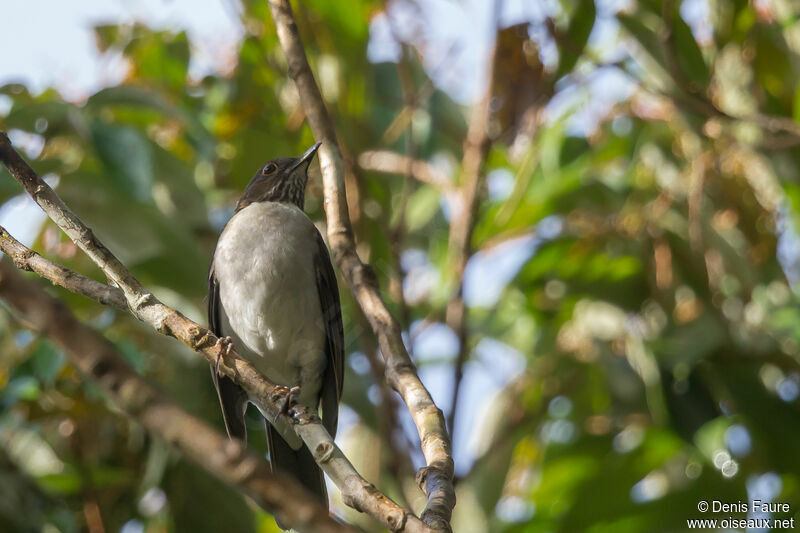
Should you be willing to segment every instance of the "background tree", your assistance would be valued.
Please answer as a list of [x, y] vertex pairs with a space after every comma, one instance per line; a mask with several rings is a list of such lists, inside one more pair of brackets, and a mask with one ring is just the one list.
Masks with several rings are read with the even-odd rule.
[[[474, 35], [450, 43], [442, 38], [439, 4], [354, 2], [346, 11], [325, 0], [311, 0], [295, 7], [298, 24], [344, 150], [348, 205], [361, 257], [375, 266], [384, 295], [405, 329], [411, 352], [454, 434], [458, 502], [453, 521], [454, 531], [663, 531], [684, 529], [701, 500], [778, 500], [800, 509], [799, 411], [800, 377], [798, 187], [800, 10], [789, 2], [704, 1], [643, 1], [618, 13], [609, 1], [563, 0], [520, 20], [503, 2], [484, 11], [495, 16], [474, 25], [500, 28], [487, 68], [461, 60]], [[35, 95], [19, 84], [0, 88], [9, 104], [0, 122], [63, 199], [158, 297], [202, 324], [205, 271], [215, 239], [251, 173], [273, 155], [298, 153], [312, 142], [303, 107], [286, 68], [266, 1], [244, 1], [239, 12], [246, 34], [228, 72], [193, 80], [187, 75], [191, 51], [187, 35], [132, 24], [96, 27], [100, 50], [123, 55], [129, 68], [125, 81], [78, 102], [66, 101], [55, 88]], [[0, 450], [0, 528], [111, 531], [272, 531], [273, 519], [113, 409], [94, 383], [81, 377], [49, 339], [33, 334], [4, 311], [0, 315]], [[426, 503], [412, 476], [422, 460], [408, 413], [385, 383], [379, 350], [353, 297], [342, 289], [348, 362], [340, 444], [364, 476], [396, 500], [418, 511]], [[127, 315], [57, 288], [51, 289], [73, 312], [112, 341], [139, 373], [159, 384], [182, 408], [222, 428], [205, 362]], [[33, 249], [97, 280], [103, 276], [49, 220], [38, 230]], [[325, 222], [320, 181], [312, 177], [306, 205], [314, 221]], [[335, 510], [367, 530], [380, 530], [376, 522], [338, 503]], [[2, 170], [0, 200], [12, 202], [21, 189]], [[265, 448], [253, 419], [251, 446]], [[471, 105], [458, 104], [472, 86], [476, 95]]]

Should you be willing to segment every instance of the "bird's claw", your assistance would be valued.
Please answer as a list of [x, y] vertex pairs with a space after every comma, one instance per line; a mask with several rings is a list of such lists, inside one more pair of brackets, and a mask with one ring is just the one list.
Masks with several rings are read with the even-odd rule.
[[220, 361], [223, 355], [225, 356], [229, 355], [233, 347], [233, 339], [229, 336], [219, 337], [214, 347], [220, 348], [217, 356], [215, 366], [215, 371], [218, 376], [221, 377], [224, 375], [220, 373], [219, 368]]
[[278, 387], [285, 395], [284, 399], [281, 405], [280, 414], [288, 414], [289, 410], [296, 404], [300, 393], [300, 386], [294, 386], [290, 388], [281, 386]]

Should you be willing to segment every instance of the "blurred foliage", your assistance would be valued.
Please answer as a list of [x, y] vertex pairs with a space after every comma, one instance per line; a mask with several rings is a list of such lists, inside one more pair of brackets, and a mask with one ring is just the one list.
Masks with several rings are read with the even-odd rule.
[[[472, 461], [457, 464], [459, 502], [453, 519], [456, 532], [682, 531], [702, 500], [787, 502], [800, 519], [800, 297], [800, 217], [800, 8], [785, 0], [641, 1], [619, 14], [589, 0], [555, 1], [551, 17], [502, 31], [495, 71], [487, 174], [472, 241], [474, 260], [522, 257], [497, 296], [482, 294], [469, 308], [470, 359], [464, 376], [493, 375], [510, 361], [521, 369], [498, 379], [498, 395], [465, 385], [464, 393], [490, 408], [457, 419], [471, 422], [457, 431], [473, 436]], [[11, 106], [0, 122], [41, 173], [57, 179], [57, 191], [149, 288], [191, 317], [203, 321], [206, 266], [218, 233], [252, 172], [272, 156], [298, 154], [312, 142], [264, 1], [247, 0], [240, 11], [245, 35], [227, 72], [188, 78], [192, 49], [186, 34], [129, 25], [95, 27], [98, 48], [125, 57], [129, 73], [121, 85], [100, 90], [82, 102], [67, 102], [54, 88], [35, 95], [19, 84], [0, 87]], [[426, 332], [438, 330], [457, 282], [447, 268], [447, 224], [456, 211], [447, 188], [416, 182], [401, 169], [391, 176], [357, 167], [358, 154], [377, 149], [398, 151], [432, 164], [456, 185], [469, 112], [440, 88], [443, 74], [423, 59], [456, 52], [428, 48], [424, 8], [402, 0], [389, 4], [418, 16], [415, 28], [401, 27], [402, 52], [397, 63], [369, 63], [370, 22], [387, 17], [384, 4], [363, 0], [341, 7], [325, 0], [310, 0], [297, 7], [297, 20], [347, 155], [348, 199], [362, 257], [374, 264], [393, 311], [402, 318], [422, 371], [444, 408], [453, 362], [440, 338], [433, 358], [416, 353]], [[101, 391], [78, 375], [48, 339], [34, 337], [5, 310], [0, 320], [0, 531], [276, 531], [273, 519], [150, 436], [107, 403]], [[387, 407], [369, 363], [376, 349], [363, 319], [342, 283], [349, 362], [344, 401], [352, 413], [339, 440], [364, 475], [397, 499], [418, 508], [423, 501], [395, 450], [407, 451], [420, 466], [415, 432], [386, 429]], [[223, 428], [206, 366], [198, 357], [119, 312], [53, 288], [82, 319], [111, 339], [134, 366], [189, 410]], [[33, 245], [39, 252], [99, 280], [103, 275], [48, 221]], [[604, 86], [622, 78], [632, 90], [604, 110], [587, 133], [573, 126]], [[324, 225], [319, 175], [312, 175], [306, 206], [312, 219]], [[21, 194], [4, 169], [0, 174], [0, 202]], [[503, 274], [498, 266], [469, 283], [487, 291]], [[372, 532], [376, 525], [336, 501], [336, 511]], [[686, 17], [690, 4], [708, 9], [701, 24]], [[251, 445], [264, 450], [256, 416], [252, 417]], [[619, 78], [592, 78], [613, 70]]]

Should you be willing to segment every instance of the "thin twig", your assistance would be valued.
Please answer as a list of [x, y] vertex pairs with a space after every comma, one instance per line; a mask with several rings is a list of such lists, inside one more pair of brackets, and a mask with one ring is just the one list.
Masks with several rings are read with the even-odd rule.
[[448, 420], [451, 438], [455, 436], [455, 420], [464, 366], [469, 354], [466, 305], [463, 296], [463, 281], [465, 269], [472, 252], [471, 240], [475, 222], [480, 190], [484, 182], [483, 169], [490, 142], [488, 131], [494, 64], [497, 58], [495, 49], [489, 64], [488, 83], [485, 94], [473, 108], [464, 144], [459, 184], [457, 209], [452, 216], [449, 235], [449, 247], [450, 269], [454, 274], [457, 285], [456, 291], [448, 304], [446, 314], [446, 323], [454, 332], [458, 338], [459, 348], [454, 367], [454, 383]]
[[409, 175], [420, 182], [431, 185], [440, 190], [447, 190], [453, 188], [448, 176], [426, 161], [416, 160], [408, 156], [387, 150], [369, 150], [361, 153], [358, 158], [358, 164], [364, 170], [401, 175]]
[[106, 276], [120, 287], [134, 316], [149, 324], [162, 334], [173, 336], [204, 357], [211, 365], [219, 362], [218, 369], [247, 391], [250, 399], [272, 423], [278, 420], [292, 425], [320, 466], [342, 492], [343, 500], [346, 504], [371, 516], [393, 531], [425, 531], [425, 527], [419, 519], [393, 502], [360, 476], [348, 459], [336, 445], [314, 410], [300, 405], [293, 406], [287, 413], [283, 410], [289, 391], [272, 383], [234, 351], [225, 353], [212, 332], [162, 303], [136, 279], [130, 271], [95, 237], [93, 233], [63, 202], [56, 194], [31, 168], [13, 148], [6, 134], [0, 131], [0, 160], [55, 223], [102, 269]]
[[132, 369], [109, 341], [97, 332], [78, 321], [62, 302], [47, 294], [39, 285], [22, 277], [7, 259], [0, 262], [0, 296], [20, 317], [26, 325], [46, 336], [62, 348], [73, 365], [101, 385], [114, 402], [149, 431], [179, 449], [186, 456], [226, 483], [239, 489], [266, 509], [274, 511], [281, 520], [298, 530], [335, 532], [354, 531], [349, 527], [338, 523], [329, 516], [327, 511], [291, 476], [278, 472], [273, 472], [259, 455], [246, 449], [241, 441], [229, 439], [199, 419], [182, 410]]
[[329, 243], [335, 260], [369, 321], [378, 339], [382, 354], [386, 361], [386, 379], [406, 403], [418, 430], [427, 466], [418, 472], [417, 481], [428, 497], [428, 503], [421, 516], [422, 520], [434, 529], [448, 531], [456, 494], [452, 485], [453, 465], [450, 440], [446, 430], [443, 416], [419, 378], [402, 340], [401, 329], [382, 299], [374, 270], [362, 263], [357, 254], [352, 230], [348, 216], [345, 194], [343, 161], [334, 128], [307, 60], [304, 48], [288, 0], [269, 0], [269, 5], [287, 61], [289, 74], [295, 83], [315, 138], [323, 143], [319, 151], [322, 172]]

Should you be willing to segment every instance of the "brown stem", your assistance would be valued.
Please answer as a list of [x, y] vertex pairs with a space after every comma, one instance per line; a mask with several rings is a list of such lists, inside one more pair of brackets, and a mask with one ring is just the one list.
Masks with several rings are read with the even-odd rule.
[[362, 169], [376, 172], [403, 175], [409, 175], [422, 183], [431, 185], [441, 190], [447, 190], [452, 188], [447, 175], [425, 161], [416, 160], [408, 156], [387, 150], [369, 150], [361, 153], [358, 158], [358, 164]]
[[[459, 348], [454, 367], [454, 383], [448, 422], [451, 438], [455, 438], [455, 419], [463, 374], [463, 369], [469, 354], [467, 323], [467, 311], [463, 296], [463, 278], [466, 265], [472, 253], [471, 240], [475, 222], [480, 190], [484, 182], [483, 169], [490, 144], [488, 129], [493, 84], [489, 83], [484, 96], [473, 108], [464, 144], [459, 184], [457, 208], [453, 212], [449, 235], [450, 270], [454, 275], [457, 285], [456, 291], [447, 306], [446, 323], [454, 332], [458, 338]], [[496, 49], [489, 67], [488, 79], [491, 80], [496, 56]]]

